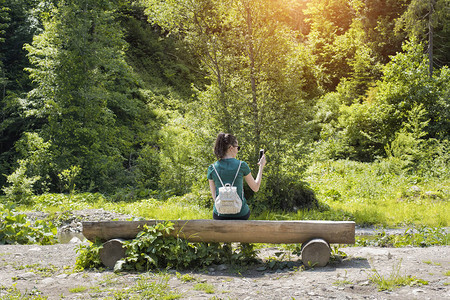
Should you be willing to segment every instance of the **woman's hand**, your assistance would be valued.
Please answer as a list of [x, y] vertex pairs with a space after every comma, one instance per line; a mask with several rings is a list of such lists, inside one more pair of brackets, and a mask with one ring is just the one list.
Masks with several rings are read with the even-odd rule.
[[259, 161], [258, 164], [260, 167], [264, 167], [266, 163], [266, 158], [264, 153], [263, 155]]
[[247, 183], [251, 189], [255, 192], [257, 192], [259, 189], [261, 184], [263, 169], [266, 163], [266, 158], [264, 153], [263, 155], [259, 161], [258, 163], [259, 167], [258, 173], [256, 179], [254, 179], [251, 173], [244, 177]]

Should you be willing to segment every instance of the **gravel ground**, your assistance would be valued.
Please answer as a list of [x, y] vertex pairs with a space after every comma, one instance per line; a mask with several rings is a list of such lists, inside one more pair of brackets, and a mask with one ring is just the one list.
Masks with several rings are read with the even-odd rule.
[[[305, 269], [300, 260], [295, 256], [284, 255], [283, 260], [288, 262], [288, 267], [281, 269], [269, 269], [266, 262], [281, 250], [276, 247], [261, 249], [259, 256], [263, 263], [239, 269], [229, 265], [212, 266], [207, 270], [175, 273], [175, 271], [148, 273], [122, 273], [116, 274], [110, 270], [74, 272], [73, 269], [77, 254], [76, 249], [82, 241], [77, 238], [73, 238], [71, 242], [49, 246], [25, 245], [0, 245], [0, 299], [12, 299], [12, 295], [27, 295], [31, 298], [41, 296], [50, 299], [106, 299], [128, 299], [134, 294], [137, 299], [152, 298], [144, 293], [142, 282], [146, 283], [155, 292], [157, 286], [165, 286], [165, 291], [178, 295], [180, 299], [450, 299], [450, 247], [446, 246], [423, 248], [412, 248], [345, 247], [340, 250], [347, 254], [345, 259], [333, 261], [324, 268]], [[98, 221], [115, 219], [124, 220], [131, 217], [100, 210], [73, 211], [73, 217], [59, 227], [64, 237], [82, 237], [79, 233], [82, 220]], [[413, 284], [395, 288], [391, 291], [379, 291], [377, 285], [369, 279], [377, 274], [388, 279], [393, 277], [402, 278], [409, 276], [416, 279]], [[29, 216], [36, 218], [43, 217], [38, 212]], [[162, 293], [153, 298], [162, 299]]]

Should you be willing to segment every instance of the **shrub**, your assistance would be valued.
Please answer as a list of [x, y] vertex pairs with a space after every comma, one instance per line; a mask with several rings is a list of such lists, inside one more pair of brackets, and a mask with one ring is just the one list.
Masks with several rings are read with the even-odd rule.
[[134, 240], [125, 242], [126, 254], [126, 258], [116, 264], [117, 270], [136, 270], [140, 271], [159, 268], [176, 268], [199, 267], [208, 266], [215, 262], [220, 262], [224, 254], [218, 243], [202, 243], [194, 244], [182, 239], [166, 235], [174, 229], [172, 222], [165, 222], [150, 226], [144, 225], [143, 231], [140, 232]]
[[[229, 244], [209, 243], [192, 243], [180, 238], [167, 235], [174, 229], [172, 222], [165, 222], [150, 226], [144, 225], [143, 231], [140, 232], [135, 239], [125, 242], [124, 246], [126, 249], [126, 257], [116, 263], [115, 271], [128, 270], [136, 270], [141, 271], [155, 269], [175, 268], [179, 269], [190, 268], [202, 268], [210, 265], [214, 263], [221, 263], [228, 262], [241, 265], [255, 261], [257, 252], [254, 249], [252, 244], [240, 244], [234, 251]], [[80, 254], [77, 258], [76, 265], [76, 269], [81, 270], [88, 268], [97, 268], [101, 266], [99, 255], [99, 250], [102, 248], [101, 243], [97, 242], [86, 246], [81, 245], [78, 251]]]
[[28, 202], [30, 198], [33, 194], [33, 186], [36, 181], [41, 177], [37, 176], [29, 177], [26, 175], [27, 169], [25, 160], [19, 160], [19, 167], [11, 174], [7, 176], [7, 181], [10, 185], [3, 188], [3, 190], [7, 198], [15, 203], [24, 203]]
[[26, 215], [17, 213], [11, 203], [6, 205], [0, 205], [1, 210], [0, 219], [0, 244], [33, 244], [50, 245], [58, 242], [56, 236], [57, 232], [57, 228], [50, 222], [39, 220], [32, 224], [26, 217]]
[[254, 195], [253, 199], [256, 207], [260, 210], [281, 210], [287, 212], [291, 212], [307, 208], [318, 208], [318, 202], [313, 191], [306, 182], [296, 180], [290, 176], [284, 175], [276, 175], [268, 174], [267, 179], [263, 180], [265, 181], [264, 188]]
[[77, 255], [75, 266], [75, 270], [79, 271], [83, 271], [85, 269], [89, 269], [100, 268], [102, 265], [99, 254], [99, 252], [102, 247], [102, 242], [98, 240], [93, 243], [86, 245], [81, 244], [77, 249], [78, 257]]

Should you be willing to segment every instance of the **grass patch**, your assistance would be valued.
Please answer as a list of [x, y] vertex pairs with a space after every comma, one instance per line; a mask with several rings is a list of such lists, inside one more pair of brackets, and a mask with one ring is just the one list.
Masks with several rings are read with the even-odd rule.
[[182, 273], [176, 272], [176, 277], [181, 281], [184, 283], [194, 281], [198, 280], [193, 276], [190, 274], [186, 274], [182, 275], [180, 274]]
[[369, 280], [377, 285], [379, 291], [384, 291], [386, 290], [391, 291], [395, 288], [402, 286], [427, 285], [428, 283], [427, 281], [420, 279], [414, 276], [408, 275], [404, 275], [400, 274], [401, 261], [396, 265], [394, 264], [392, 271], [388, 276], [381, 275], [376, 269], [372, 269], [372, 273], [369, 277]]
[[441, 266], [441, 263], [437, 263], [429, 261], [424, 261], [422, 262], [429, 265], [440, 266]]
[[1, 299], [4, 300], [41, 300], [48, 299], [48, 297], [46, 296], [42, 296], [40, 291], [35, 288], [30, 291], [27, 290], [23, 293], [18, 289], [15, 287], [8, 288], [3, 286], [0, 286], [0, 291], [2, 291], [2, 294]]
[[412, 224], [434, 227], [442, 227], [449, 226], [450, 214], [450, 177], [440, 178], [411, 175], [395, 170], [384, 161], [369, 163], [365, 163], [345, 160], [335, 161], [316, 162], [311, 165], [306, 174], [306, 181], [310, 183], [318, 198], [328, 210], [322, 212], [325, 218], [331, 214], [333, 218], [341, 216], [340, 220], [349, 218], [361, 225], [401, 226]]
[[209, 294], [213, 294], [215, 293], [215, 289], [213, 285], [206, 283], [198, 283], [194, 286], [194, 290], [204, 291], [205, 293]]
[[18, 263], [14, 263], [13, 267], [17, 270], [23, 270], [27, 269], [27, 270], [36, 274], [42, 277], [48, 277], [52, 276], [58, 272], [59, 268], [51, 264], [44, 266], [38, 263], [32, 264], [22, 265]]
[[105, 204], [104, 209], [118, 212], [148, 219], [161, 219], [166, 220], [189, 219], [207, 219], [211, 218], [211, 214], [210, 210], [201, 207], [195, 204], [184, 203], [182, 202], [179, 203], [170, 199], [165, 201], [154, 199], [147, 199], [131, 203], [126, 202], [112, 203], [110, 202]]
[[119, 213], [132, 215], [139, 218], [148, 219], [164, 219], [168, 220], [185, 219], [207, 219], [211, 217], [211, 209], [202, 207], [196, 203], [185, 200], [194, 197], [189, 194], [182, 197], [175, 196], [165, 200], [159, 200], [154, 198], [132, 201], [124, 201], [116, 202], [110, 201], [102, 195], [97, 193], [81, 193], [72, 195], [62, 194], [45, 194], [37, 196], [33, 196], [29, 204], [16, 207], [21, 211], [28, 211], [37, 210], [53, 214], [60, 212], [85, 209], [103, 209]]
[[180, 299], [182, 295], [171, 289], [171, 287], [167, 284], [170, 277], [168, 274], [162, 273], [152, 274], [154, 273], [147, 273], [140, 275], [135, 285], [129, 288], [113, 292], [113, 299], [159, 299], [163, 300]]
[[449, 235], [444, 228], [431, 228], [424, 226], [416, 228], [412, 227], [405, 230], [403, 234], [398, 234], [388, 235], [384, 229], [377, 233], [376, 235], [367, 237], [363, 236], [362, 237], [358, 236], [356, 238], [355, 246], [361, 246], [365, 247], [369, 246], [380, 247], [404, 247], [408, 246], [421, 247], [425, 247], [441, 245], [449, 245], [450, 240]]
[[88, 291], [88, 288], [83, 286], [79, 286], [77, 287], [76, 287], [69, 289], [69, 292], [74, 293], [81, 293], [86, 291], [87, 289]]
[[335, 280], [337, 281], [333, 282], [333, 285], [338, 286], [342, 286], [354, 284], [352, 283], [354, 282], [347, 280], [343, 279], [345, 280]]

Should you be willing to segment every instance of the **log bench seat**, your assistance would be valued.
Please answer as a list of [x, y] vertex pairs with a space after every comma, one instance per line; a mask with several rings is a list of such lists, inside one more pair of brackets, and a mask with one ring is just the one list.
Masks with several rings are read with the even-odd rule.
[[[221, 220], [199, 219], [197, 220], [170, 220], [174, 225], [174, 230], [169, 234], [194, 242], [220, 242], [227, 243], [238, 242], [243, 243], [302, 244], [301, 258], [304, 264], [319, 266], [324, 266], [328, 263], [330, 256], [330, 249], [329, 244], [355, 244], [355, 223], [351, 221], [283, 221], [249, 220]], [[146, 220], [144, 221], [116, 221], [82, 222], [84, 236], [91, 241], [98, 239], [104, 242], [103, 247], [100, 251], [100, 258], [106, 267], [114, 267], [116, 261], [124, 257], [125, 252], [121, 244], [123, 240], [134, 239], [142, 229], [144, 224], [152, 226], [165, 220]]]

